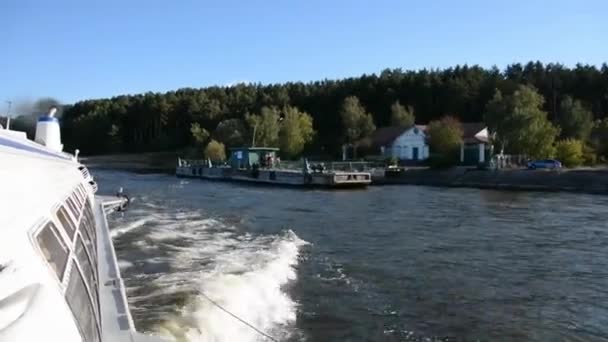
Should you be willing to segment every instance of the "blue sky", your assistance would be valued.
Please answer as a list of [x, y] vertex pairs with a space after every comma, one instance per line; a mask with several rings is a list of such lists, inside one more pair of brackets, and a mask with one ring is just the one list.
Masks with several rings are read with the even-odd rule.
[[478, 0], [376, 1], [338, 0], [244, 0], [240, 1], [148, 0], [61, 1], [1, 0], [0, 8], [0, 112], [4, 112], [5, 101], [51, 96], [67, 103], [90, 98], [213, 85], [226, 85], [242, 81], [267, 83], [339, 78], [377, 72], [385, 68], [419, 69], [451, 66], [464, 63], [503, 67], [509, 63], [536, 60], [573, 65], [578, 62], [600, 65], [608, 59], [608, 0], [551, 1], [521, 0], [502, 1]]

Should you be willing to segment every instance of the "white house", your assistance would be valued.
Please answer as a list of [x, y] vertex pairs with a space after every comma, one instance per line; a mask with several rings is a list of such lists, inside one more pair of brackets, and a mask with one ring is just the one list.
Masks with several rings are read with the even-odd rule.
[[460, 163], [466, 165], [475, 165], [479, 163], [483, 163], [490, 159], [492, 151], [491, 138], [485, 123], [477, 122], [475, 123], [462, 123], [463, 135], [463, 142], [460, 149]]
[[394, 126], [379, 128], [370, 136], [370, 143], [373, 148], [378, 149], [381, 154], [388, 158], [394, 157], [400, 160], [410, 160], [414, 161], [421, 160], [426, 160], [429, 156], [429, 148], [426, 142], [426, 133], [425, 135], [426, 126], [420, 125], [415, 125], [408, 128]]

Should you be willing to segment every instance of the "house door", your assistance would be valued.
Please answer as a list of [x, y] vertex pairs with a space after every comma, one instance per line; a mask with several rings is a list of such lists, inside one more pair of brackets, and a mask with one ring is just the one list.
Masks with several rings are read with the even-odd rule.
[[419, 148], [417, 147], [413, 147], [412, 150], [412, 159], [414, 160], [418, 160], [419, 158]]

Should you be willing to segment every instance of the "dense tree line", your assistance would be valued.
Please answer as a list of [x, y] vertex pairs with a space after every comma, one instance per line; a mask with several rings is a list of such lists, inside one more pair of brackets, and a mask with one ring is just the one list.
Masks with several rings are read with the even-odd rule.
[[[608, 114], [608, 66], [579, 65], [569, 68], [559, 64], [530, 63], [524, 64], [511, 64], [503, 70], [466, 65], [440, 70], [404, 71], [400, 69], [385, 70], [380, 73], [339, 80], [328, 80], [306, 83], [299, 82], [269, 85], [253, 84], [240, 84], [228, 87], [187, 88], [169, 92], [119, 96], [113, 98], [82, 101], [64, 108], [63, 121], [64, 140], [68, 149], [80, 148], [83, 154], [177, 150], [193, 146], [212, 139], [227, 146], [252, 145], [257, 119], [279, 115], [279, 121], [287, 116], [291, 129], [279, 134], [280, 127], [274, 127], [273, 119], [257, 127], [256, 137], [260, 143], [285, 143], [291, 135], [307, 143], [303, 153], [336, 157], [340, 153], [342, 144], [353, 142], [374, 127], [410, 124], [414, 113], [418, 123], [426, 123], [449, 115], [463, 122], [484, 121], [489, 103], [499, 104], [498, 96], [509, 97], [518, 91], [521, 85], [530, 85], [540, 94], [538, 98], [528, 92], [503, 104], [515, 107], [517, 99], [535, 102], [537, 112], [524, 119], [534, 120], [537, 128], [545, 125], [540, 113], [546, 113], [546, 119], [574, 138], [582, 134], [590, 139], [602, 140], [588, 128], [568, 124], [589, 113], [593, 120], [604, 119]], [[300, 113], [309, 115], [315, 132], [308, 130], [301, 135], [295, 124], [302, 121], [307, 126], [308, 118], [300, 118]], [[289, 146], [291, 155], [300, 153], [300, 146]], [[501, 124], [499, 117], [492, 123]], [[521, 141], [513, 141], [514, 146]]]

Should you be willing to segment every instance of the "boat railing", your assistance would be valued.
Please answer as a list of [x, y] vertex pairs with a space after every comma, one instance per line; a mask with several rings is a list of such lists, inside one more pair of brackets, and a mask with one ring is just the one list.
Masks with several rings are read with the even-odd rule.
[[192, 166], [201, 167], [217, 167], [226, 166], [227, 164], [226, 162], [222, 161], [200, 160], [178, 158], [178, 166], [181, 167], [188, 167]]
[[[314, 171], [322, 170], [326, 172], [331, 171], [354, 172], [366, 172], [371, 169], [378, 167], [377, 165], [369, 162], [343, 162], [321, 161], [308, 161], [310, 168]], [[304, 160], [289, 160], [287, 161], [281, 161], [273, 165], [273, 168], [287, 170], [293, 170], [302, 171], [304, 167]]]
[[287, 160], [283, 161], [282, 159], [282, 161], [275, 163], [275, 167], [279, 169], [292, 170], [302, 171], [303, 169], [303, 161], [299, 161]]
[[361, 161], [333, 161], [328, 162], [324, 161], [311, 161], [310, 164], [312, 168], [323, 168], [324, 170], [340, 172], [370, 172], [377, 169], [381, 169], [385, 167], [382, 163], [371, 162]]
[[[382, 163], [377, 162], [355, 161], [309, 161], [308, 163], [313, 171], [322, 171], [327, 172], [331, 171], [342, 172], [372, 172], [379, 169], [384, 169], [385, 165]], [[188, 167], [192, 166], [199, 167], [220, 167], [229, 165], [225, 162], [215, 162], [208, 160], [195, 160], [178, 158], [178, 166], [183, 167]], [[274, 164], [273, 168], [278, 169], [291, 170], [295, 170], [299, 171], [303, 170], [304, 164], [304, 160], [283, 160]]]

